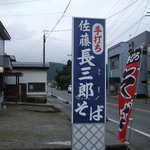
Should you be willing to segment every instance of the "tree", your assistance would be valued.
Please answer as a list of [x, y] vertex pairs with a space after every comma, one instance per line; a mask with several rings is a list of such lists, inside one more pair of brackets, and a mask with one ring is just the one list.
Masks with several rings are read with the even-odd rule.
[[55, 77], [55, 81], [56, 81], [58, 86], [59, 86], [61, 90], [66, 90], [71, 83], [71, 71], [72, 73], [71, 68], [72, 64], [71, 60], [68, 60], [67, 63], [68, 64], [64, 66], [62, 70], [57, 70], [57, 75]]

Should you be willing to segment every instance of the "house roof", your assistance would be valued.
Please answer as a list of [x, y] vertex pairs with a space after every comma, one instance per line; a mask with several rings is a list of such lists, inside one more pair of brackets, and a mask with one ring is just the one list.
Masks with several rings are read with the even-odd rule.
[[128, 44], [128, 42], [120, 42], [114, 45], [109, 48], [108, 47], [108, 51], [109, 51], [116, 48], [117, 46], [118, 48], [121, 44], [126, 43]]
[[49, 69], [49, 63], [45, 63], [44, 67], [43, 64], [44, 63], [38, 62], [12, 62], [12, 66], [13, 68], [17, 68], [24, 69], [22, 68], [35, 69]]
[[0, 22], [0, 36], [5, 40], [10, 40], [11, 38], [9, 34], [3, 25], [1, 21]]
[[4, 74], [4, 75], [9, 76], [15, 76], [13, 75], [23, 76], [23, 73], [19, 71], [15, 70], [11, 70], [9, 69], [5, 71]]

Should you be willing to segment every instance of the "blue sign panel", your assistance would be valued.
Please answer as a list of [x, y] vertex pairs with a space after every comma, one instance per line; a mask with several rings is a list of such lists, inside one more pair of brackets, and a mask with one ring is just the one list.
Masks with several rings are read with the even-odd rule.
[[73, 18], [73, 24], [74, 30], [73, 37], [74, 43], [73, 50], [74, 48], [73, 55], [73, 89], [72, 114], [73, 120], [72, 118], [73, 123], [104, 123], [105, 121], [105, 20], [103, 19], [78, 18]]

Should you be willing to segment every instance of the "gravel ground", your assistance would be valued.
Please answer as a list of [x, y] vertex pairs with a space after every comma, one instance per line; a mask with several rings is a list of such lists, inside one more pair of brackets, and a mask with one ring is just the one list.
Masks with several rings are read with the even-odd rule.
[[49, 143], [52, 142], [57, 142], [70, 141], [71, 137], [71, 123], [63, 113], [59, 112], [53, 108], [51, 107], [35, 106], [13, 105], [9, 105], [5, 111], [0, 110], [0, 149], [13, 149], [34, 148], [47, 148], [51, 147]]

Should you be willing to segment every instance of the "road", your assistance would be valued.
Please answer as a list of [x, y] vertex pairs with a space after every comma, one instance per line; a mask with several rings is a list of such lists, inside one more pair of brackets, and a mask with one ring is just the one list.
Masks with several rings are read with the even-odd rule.
[[[147, 104], [139, 100], [138, 100], [134, 102], [133, 117], [132, 115], [133, 119], [132, 123], [129, 124], [132, 125], [132, 130], [127, 130], [130, 131], [130, 141], [131, 145], [136, 149], [134, 150], [148, 150], [150, 146], [150, 102]], [[112, 128], [112, 132], [116, 131], [115, 132], [115, 134], [117, 134], [118, 126], [118, 120], [119, 122], [118, 115], [118, 102], [117, 98], [113, 98], [107, 97], [106, 99], [106, 103], [107, 117], [110, 118], [108, 119], [114, 123], [114, 124]], [[48, 91], [50, 95], [51, 93], [59, 98], [60, 100], [67, 101], [70, 103], [71, 103], [71, 94], [67, 93], [67, 91], [63, 91], [52, 88], [48, 88]], [[129, 132], [127, 135], [127, 139], [129, 136]], [[111, 130], [110, 128], [109, 130]], [[114, 129], [115, 128], [117, 129]]]
[[[132, 123], [132, 127], [146, 134], [149, 134], [150, 136], [150, 103], [146, 104], [145, 103], [138, 100], [134, 102], [134, 107], [132, 115], [133, 120]], [[110, 117], [112, 119], [116, 121], [119, 121], [118, 116], [118, 100], [115, 98], [107, 98], [107, 111], [108, 117]]]

